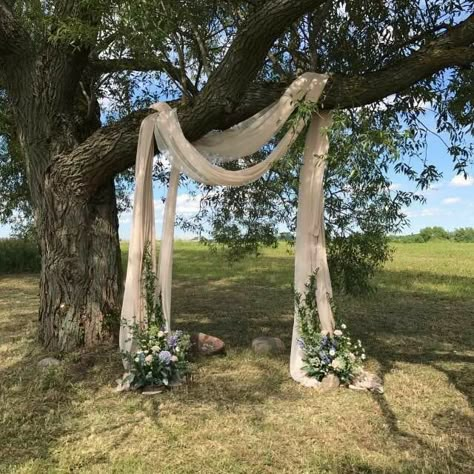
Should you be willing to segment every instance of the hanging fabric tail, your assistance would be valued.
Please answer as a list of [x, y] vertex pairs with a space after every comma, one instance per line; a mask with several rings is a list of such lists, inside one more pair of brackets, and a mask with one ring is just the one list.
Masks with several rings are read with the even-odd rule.
[[[294, 281], [295, 291], [301, 295], [305, 294], [306, 286], [312, 274], [317, 270], [317, 305], [322, 329], [332, 333], [335, 326], [330, 303], [332, 293], [326, 254], [324, 228], [324, 196], [323, 192], [324, 176], [329, 143], [326, 131], [331, 123], [331, 114], [327, 112], [321, 112], [314, 115], [307, 133], [302, 167], [300, 173], [295, 249], [295, 272]], [[299, 344], [300, 333], [296, 310], [295, 310], [290, 361], [290, 373], [293, 379], [300, 383], [309, 386], [317, 385], [317, 380], [307, 377], [303, 370], [303, 352]]]
[[174, 165], [172, 165], [168, 190], [166, 198], [163, 222], [162, 238], [160, 243], [159, 268], [158, 272], [161, 301], [163, 314], [167, 331], [171, 331], [171, 305], [173, 254], [174, 240], [174, 231], [176, 215], [176, 207], [180, 173], [178, 168]]
[[155, 115], [151, 115], [143, 120], [140, 128], [136, 159], [135, 178], [135, 188], [131, 232], [128, 256], [128, 262], [121, 316], [119, 346], [121, 351], [128, 353], [133, 352], [133, 342], [131, 324], [143, 325], [145, 314], [144, 302], [142, 296], [142, 274], [143, 258], [145, 247], [149, 242], [152, 262], [152, 270], [156, 273], [155, 228], [153, 190], [152, 185], [152, 175], [154, 151], [154, 141], [153, 136]]

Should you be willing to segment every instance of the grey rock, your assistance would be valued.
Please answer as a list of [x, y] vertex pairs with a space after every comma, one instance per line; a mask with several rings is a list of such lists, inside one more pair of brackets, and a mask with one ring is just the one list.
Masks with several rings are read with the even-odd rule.
[[285, 352], [285, 346], [281, 339], [276, 337], [264, 336], [253, 339], [252, 344], [252, 348], [255, 353], [259, 355], [281, 354], [281, 353]]
[[384, 393], [382, 381], [378, 376], [372, 373], [362, 370], [352, 381], [348, 388], [355, 390], [365, 390], [372, 391], [378, 393]]
[[46, 368], [59, 366], [61, 363], [58, 359], [51, 357], [46, 357], [38, 362], [37, 366], [40, 368]]
[[328, 391], [337, 389], [340, 385], [340, 381], [338, 377], [334, 374], [327, 374], [322, 380], [320, 385], [320, 389], [324, 391]]

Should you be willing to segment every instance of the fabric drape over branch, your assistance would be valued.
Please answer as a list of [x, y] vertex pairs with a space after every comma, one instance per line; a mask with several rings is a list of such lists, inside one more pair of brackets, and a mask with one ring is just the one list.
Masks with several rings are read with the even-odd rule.
[[[120, 341], [121, 351], [133, 352], [133, 335], [130, 329], [131, 324], [145, 325], [141, 274], [144, 249], [147, 242], [154, 242], [154, 210], [151, 173], [153, 158], [153, 132], [160, 151], [168, 156], [172, 165], [168, 192], [165, 205], [163, 231], [160, 252], [158, 276], [162, 306], [167, 330], [171, 325], [171, 299], [172, 261], [176, 204], [180, 172], [197, 181], [209, 185], [241, 186], [259, 179], [275, 162], [283, 157], [307, 124], [302, 117], [297, 119], [266, 159], [259, 163], [240, 170], [232, 171], [221, 168], [218, 164], [237, 160], [256, 152], [280, 131], [301, 100], [317, 102], [327, 81], [327, 76], [313, 73], [305, 73], [294, 81], [278, 101], [247, 120], [225, 131], [213, 131], [194, 143], [187, 141], [181, 129], [176, 111], [163, 102], [151, 107], [158, 112], [149, 116], [142, 123], [137, 151], [136, 172], [136, 188], [134, 202], [132, 232], [122, 314]], [[327, 268], [323, 221], [323, 195], [322, 190], [325, 162], [328, 146], [326, 128], [330, 122], [330, 113], [324, 112], [314, 116], [308, 132], [304, 160], [300, 181], [295, 263], [295, 286], [298, 292], [304, 292], [304, 285], [314, 271], [318, 268], [318, 305], [323, 329], [332, 332], [334, 325], [329, 302], [331, 287]], [[305, 384], [309, 383], [302, 370], [302, 354], [297, 343], [299, 337], [298, 322], [294, 323], [290, 372], [294, 379]]]

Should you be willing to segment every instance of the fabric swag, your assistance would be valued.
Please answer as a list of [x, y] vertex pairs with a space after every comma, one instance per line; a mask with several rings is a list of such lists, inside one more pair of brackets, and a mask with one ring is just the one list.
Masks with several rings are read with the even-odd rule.
[[[133, 217], [123, 303], [121, 315], [120, 350], [131, 353], [134, 349], [133, 335], [130, 328], [131, 324], [146, 325], [142, 281], [142, 265], [144, 252], [148, 243], [155, 242], [155, 224], [152, 176], [155, 140], [161, 153], [169, 158], [171, 165], [171, 173], [165, 205], [162, 235], [157, 274], [158, 279], [157, 292], [160, 296], [167, 330], [171, 327], [171, 299], [173, 248], [176, 205], [180, 173], [184, 174], [200, 183], [210, 185], [241, 186], [259, 179], [275, 162], [283, 157], [305, 127], [305, 120], [301, 118], [291, 126], [266, 159], [259, 163], [237, 171], [225, 170], [220, 164], [240, 159], [256, 152], [273, 138], [283, 127], [301, 100], [317, 102], [327, 82], [327, 76], [314, 73], [305, 73], [296, 79], [288, 88], [279, 100], [250, 118], [225, 131], [213, 131], [192, 144], [186, 139], [180, 126], [176, 110], [161, 102], [151, 106], [157, 112], [145, 118], [141, 125], [137, 150], [135, 177], [136, 181], [133, 209]], [[317, 302], [322, 330], [332, 333], [334, 324], [330, 303], [332, 293], [325, 248], [323, 182], [328, 146], [327, 130], [331, 122], [330, 113], [322, 111], [314, 114], [308, 129], [299, 186], [295, 254], [295, 290], [303, 295], [308, 278], [317, 270]], [[302, 370], [302, 351], [298, 344], [299, 334], [298, 321], [294, 320], [290, 361], [290, 375], [297, 381], [305, 385], [315, 384]], [[155, 245], [150, 245], [153, 267], [156, 272]]]

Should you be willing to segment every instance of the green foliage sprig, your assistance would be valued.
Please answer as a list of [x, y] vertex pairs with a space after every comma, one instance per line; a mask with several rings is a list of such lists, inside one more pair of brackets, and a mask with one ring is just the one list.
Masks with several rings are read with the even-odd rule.
[[157, 282], [156, 275], [153, 270], [153, 262], [152, 257], [151, 244], [148, 242], [145, 246], [143, 258], [143, 270], [142, 274], [145, 303], [145, 315], [148, 325], [154, 325], [163, 329], [165, 325], [161, 302], [161, 295], [157, 295], [156, 286]]

